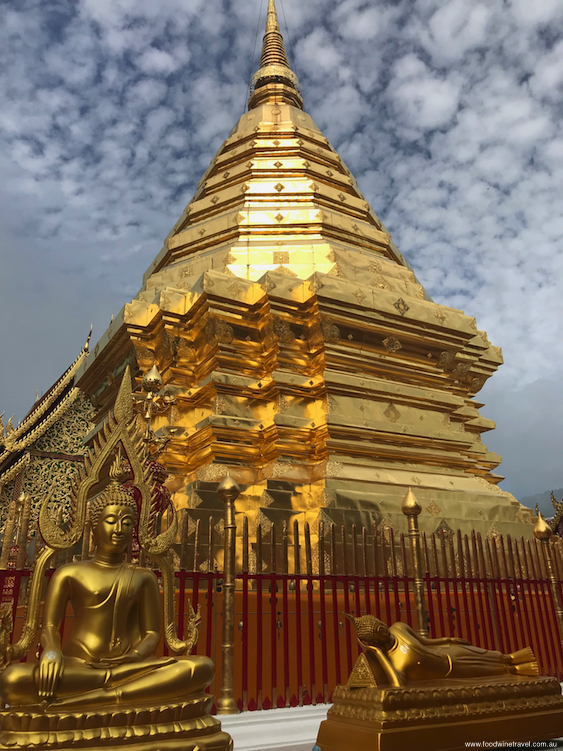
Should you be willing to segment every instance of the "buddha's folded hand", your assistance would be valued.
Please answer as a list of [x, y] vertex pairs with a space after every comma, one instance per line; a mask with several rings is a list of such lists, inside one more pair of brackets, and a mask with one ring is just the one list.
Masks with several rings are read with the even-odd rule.
[[38, 694], [43, 699], [48, 699], [53, 697], [58, 682], [63, 672], [63, 656], [61, 650], [51, 649], [45, 649], [42, 654], [39, 665], [39, 671]]

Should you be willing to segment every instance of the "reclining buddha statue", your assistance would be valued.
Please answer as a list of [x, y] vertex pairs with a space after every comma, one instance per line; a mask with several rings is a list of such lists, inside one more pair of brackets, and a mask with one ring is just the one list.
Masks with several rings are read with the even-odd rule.
[[539, 676], [539, 667], [532, 649], [525, 647], [508, 654], [475, 646], [463, 638], [451, 637], [428, 638], [404, 623], [386, 624], [371, 614], [356, 617], [346, 614], [355, 626], [361, 651], [346, 685], [338, 685], [333, 694], [333, 704], [319, 730], [316, 747], [321, 751], [399, 751], [413, 747], [420, 751], [460, 751], [470, 745], [502, 746], [510, 742], [537, 741], [559, 736], [563, 725], [563, 699], [557, 678]]
[[[204, 692], [214, 678], [214, 663], [206, 656], [189, 656], [197, 640], [199, 617], [190, 604], [186, 641], [176, 637], [173, 615], [173, 580], [168, 551], [176, 535], [176, 520], [163, 534], [155, 535], [151, 501], [150, 476], [130, 408], [131, 400], [130, 375], [126, 371], [113, 416], [103, 430], [76, 491], [68, 532], [58, 529], [50, 519], [46, 502], [41, 509], [40, 528], [46, 543], [33, 575], [26, 626], [18, 644], [8, 646], [4, 658], [9, 663], [0, 676], [0, 696], [8, 708], [0, 712], [0, 748], [112, 749], [123, 746], [132, 751], [221, 751], [232, 748], [232, 741], [209, 712], [214, 698]], [[14, 662], [25, 654], [35, 639], [43, 575], [48, 561], [55, 551], [70, 547], [79, 539], [89, 490], [99, 481], [100, 470], [117, 454], [110, 469], [111, 482], [90, 504], [90, 518], [96, 546], [93, 558], [57, 567], [51, 578], [44, 604], [39, 662]], [[174, 656], [160, 657], [155, 655], [161, 639], [161, 607], [158, 581], [153, 571], [123, 561], [137, 522], [137, 506], [130, 481], [126, 487], [119, 482], [123, 452], [134, 472], [133, 483], [142, 496], [138, 539], [152, 559], [159, 563], [162, 573], [167, 646]], [[69, 603], [74, 613], [70, 634], [62, 641], [61, 630]]]

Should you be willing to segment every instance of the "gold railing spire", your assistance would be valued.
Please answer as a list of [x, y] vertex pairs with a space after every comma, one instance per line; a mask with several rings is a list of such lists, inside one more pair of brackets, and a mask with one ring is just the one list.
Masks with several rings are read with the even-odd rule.
[[302, 102], [299, 92], [299, 82], [297, 77], [290, 67], [278, 19], [275, 0], [269, 0], [268, 6], [265, 35], [264, 36], [259, 68], [252, 80], [250, 97], [248, 107], [252, 109], [264, 103], [287, 103], [302, 109]]

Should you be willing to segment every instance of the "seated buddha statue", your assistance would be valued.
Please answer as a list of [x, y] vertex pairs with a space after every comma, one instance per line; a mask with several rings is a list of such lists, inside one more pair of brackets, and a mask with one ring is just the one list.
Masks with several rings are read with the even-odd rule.
[[[114, 480], [101, 495], [91, 503], [90, 515], [96, 547], [93, 559], [63, 565], [54, 572], [47, 591], [41, 636], [42, 653], [38, 663], [16, 663], [8, 666], [0, 676], [0, 696], [12, 709], [32, 705], [41, 705], [51, 711], [122, 705], [135, 706], [156, 702], [160, 705], [182, 701], [205, 689], [213, 681], [214, 663], [205, 656], [155, 657], [161, 631], [161, 605], [157, 578], [151, 570], [129, 564], [122, 559], [136, 525], [137, 507], [131, 491]], [[69, 602], [74, 612], [71, 633], [62, 645], [61, 630]], [[197, 634], [194, 617], [191, 621], [192, 630]]]
[[373, 616], [367, 615], [358, 618], [346, 616], [354, 623], [360, 643], [366, 653], [369, 662], [380, 681], [395, 686], [405, 686], [412, 682], [446, 679], [466, 679], [508, 675], [536, 676], [540, 673], [533, 651], [528, 647], [510, 654], [480, 648], [472, 645], [464, 639], [446, 637], [434, 639], [423, 637], [405, 623], [399, 622], [389, 627]]

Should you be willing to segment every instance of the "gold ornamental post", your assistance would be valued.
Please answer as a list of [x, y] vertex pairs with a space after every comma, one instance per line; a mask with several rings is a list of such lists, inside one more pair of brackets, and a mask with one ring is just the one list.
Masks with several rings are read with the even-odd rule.
[[422, 570], [422, 564], [420, 540], [420, 533], [418, 525], [418, 517], [422, 509], [410, 487], [401, 505], [402, 513], [407, 516], [408, 524], [408, 530], [411, 548], [414, 579], [414, 592], [417, 617], [418, 633], [423, 636], [428, 636], [427, 618], [427, 614], [425, 602], [424, 585]]
[[542, 544], [543, 552], [547, 570], [550, 581], [559, 629], [560, 640], [563, 644], [563, 608], [559, 588], [559, 582], [556, 576], [551, 545], [552, 529], [542, 516], [541, 512], [537, 510], [538, 519], [534, 528], [534, 535]]
[[218, 490], [219, 498], [225, 503], [225, 515], [223, 607], [222, 650], [222, 668], [220, 693], [216, 703], [216, 714], [220, 715], [235, 714], [239, 712], [237, 703], [234, 697], [234, 642], [235, 620], [235, 551], [236, 541], [235, 502], [240, 493], [240, 487], [232, 477], [226, 476], [220, 484]]

